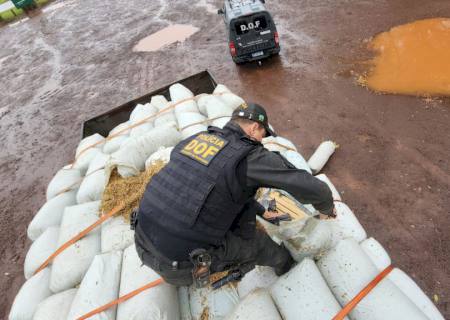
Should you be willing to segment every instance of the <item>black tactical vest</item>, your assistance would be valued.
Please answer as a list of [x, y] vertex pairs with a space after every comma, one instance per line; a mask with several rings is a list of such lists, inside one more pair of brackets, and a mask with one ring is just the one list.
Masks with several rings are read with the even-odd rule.
[[[170, 161], [158, 174], [153, 177], [147, 187], [139, 208], [139, 223], [142, 230], [153, 230], [157, 233], [167, 233], [184, 241], [200, 245], [218, 245], [222, 240], [246, 202], [255, 194], [256, 190], [246, 190], [245, 185], [245, 172], [239, 174], [237, 169], [238, 165], [259, 143], [249, 139], [241, 132], [227, 126], [223, 129], [209, 127], [207, 132], [203, 132], [188, 138], [179, 143], [172, 151]], [[159, 247], [165, 245], [152, 241]], [[150, 239], [154, 238], [152, 234], [146, 234]]]

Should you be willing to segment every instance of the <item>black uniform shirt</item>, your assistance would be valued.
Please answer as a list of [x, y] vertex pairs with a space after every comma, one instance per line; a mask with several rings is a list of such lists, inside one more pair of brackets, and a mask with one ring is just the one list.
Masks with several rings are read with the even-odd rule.
[[[278, 153], [270, 151], [261, 146], [251, 151], [244, 161], [239, 169], [245, 172], [246, 179], [244, 182], [249, 189], [254, 189], [260, 187], [269, 187], [283, 190], [289, 193], [299, 201], [304, 204], [312, 204], [315, 209], [325, 214], [332, 214], [334, 207], [333, 200], [331, 191], [325, 183], [311, 175], [310, 173], [304, 170], [298, 169], [294, 166], [286, 159]], [[230, 121], [227, 125], [229, 129], [243, 132], [240, 126]]]

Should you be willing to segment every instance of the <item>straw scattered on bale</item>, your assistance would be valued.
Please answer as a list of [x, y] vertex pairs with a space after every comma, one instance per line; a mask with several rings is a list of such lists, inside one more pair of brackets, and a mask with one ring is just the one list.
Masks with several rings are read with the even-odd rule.
[[101, 212], [108, 212], [118, 205], [122, 204], [126, 205], [116, 214], [123, 216], [128, 221], [130, 220], [130, 216], [133, 209], [138, 208], [141, 199], [148, 183], [154, 175], [158, 173], [165, 165], [165, 163], [161, 161], [156, 161], [148, 169], [137, 176], [122, 178], [117, 172], [117, 170], [113, 170], [110, 177], [109, 182], [105, 189], [102, 199], [101, 208]]
[[205, 307], [203, 310], [201, 315], [200, 316], [200, 320], [208, 320], [209, 318], [209, 307]]

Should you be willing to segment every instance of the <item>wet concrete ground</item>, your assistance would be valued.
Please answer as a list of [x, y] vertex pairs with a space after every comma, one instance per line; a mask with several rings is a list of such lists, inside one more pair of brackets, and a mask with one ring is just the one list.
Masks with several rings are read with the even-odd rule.
[[[353, 79], [345, 76], [354, 61], [360, 57], [363, 40], [397, 25], [418, 19], [450, 16], [450, 3], [446, 0], [382, 0], [366, 1], [304, 0], [268, 1], [267, 5], [273, 13], [280, 32], [282, 51], [280, 57], [264, 63], [262, 67], [251, 65], [235, 67], [228, 53], [224, 25], [215, 12], [221, 1], [150, 1], [138, 0], [106, 2], [67, 0], [59, 6], [27, 21], [0, 29], [0, 78], [2, 82], [0, 89], [0, 202], [0, 291], [3, 295], [0, 304], [0, 319], [6, 319], [12, 301], [23, 282], [23, 261], [31, 242], [26, 239], [26, 229], [34, 214], [44, 202], [46, 186], [56, 171], [73, 159], [83, 121], [161, 86], [208, 68], [218, 80], [249, 101], [256, 101], [266, 106], [275, 129], [296, 143], [307, 159], [322, 140], [330, 138], [342, 145], [324, 170], [335, 184], [370, 235], [376, 238], [389, 252], [395, 265], [410, 274], [430, 297], [439, 296], [438, 308], [450, 319], [450, 253], [449, 152], [450, 148], [449, 121], [450, 99], [428, 100], [405, 96], [379, 95], [355, 85]], [[170, 24], [191, 24], [201, 29], [183, 44], [173, 45], [161, 52], [135, 53], [131, 49], [141, 39]]]

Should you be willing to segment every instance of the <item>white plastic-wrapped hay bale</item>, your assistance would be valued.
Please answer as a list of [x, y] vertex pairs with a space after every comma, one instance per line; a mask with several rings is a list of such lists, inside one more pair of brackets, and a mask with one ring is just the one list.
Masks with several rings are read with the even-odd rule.
[[379, 271], [383, 270], [391, 264], [391, 259], [389, 255], [379, 242], [373, 238], [368, 238], [361, 242], [360, 245], [363, 250], [375, 265]]
[[97, 155], [91, 162], [86, 173], [86, 177], [87, 176], [99, 170], [104, 169], [104, 168], [106, 165], [111, 156], [108, 154], [102, 152], [98, 154]]
[[398, 268], [394, 268], [391, 272], [387, 277], [393, 283], [426, 315], [428, 319], [433, 320], [444, 320], [444, 318], [437, 308], [434, 304], [419, 287], [414, 280], [410, 278], [407, 274]]
[[308, 165], [306, 161], [301, 154], [295, 151], [291, 150], [286, 150], [281, 152], [282, 155], [293, 165], [298, 169], [304, 170], [310, 173], [312, 173], [312, 172]]
[[88, 202], [100, 200], [107, 184], [107, 179], [104, 168], [93, 172], [85, 177], [82, 182], [78, 190], [76, 198], [77, 198], [77, 203], [80, 204]]
[[341, 308], [326, 283], [314, 262], [310, 259], [304, 259], [302, 262], [293, 268], [287, 273], [280, 277], [278, 281], [271, 287], [270, 292], [284, 320], [318, 320], [331, 319], [339, 312]]
[[223, 117], [212, 121], [211, 124], [211, 125], [219, 128], [223, 128], [231, 119], [231, 117]]
[[[142, 120], [147, 120], [147, 118], [152, 116], [158, 112], [159, 110], [157, 107], [150, 103], [145, 103], [147, 104], [137, 104], [136, 106], [131, 113], [130, 116], [129, 120], [131, 124], [134, 124]], [[152, 123], [154, 121], [150, 120], [149, 119], [148, 123]]]
[[308, 165], [312, 170], [314, 174], [316, 174], [322, 170], [322, 169], [328, 161], [331, 156], [335, 151], [338, 146], [335, 142], [331, 141], [323, 141], [319, 146], [313, 154], [308, 161]]
[[227, 93], [231, 93], [231, 90], [226, 86], [222, 84], [218, 84], [215, 89], [214, 88], [213, 94], [220, 94]]
[[75, 159], [73, 166], [73, 168], [80, 170], [80, 172], [84, 175], [85, 175], [89, 166], [91, 161], [100, 153], [102, 149], [96, 148], [91, 148], [84, 153], [78, 158]]
[[[50, 288], [55, 293], [72, 288], [80, 283], [95, 256], [100, 253], [100, 234], [97, 228], [68, 248], [55, 258], [53, 262], [50, 280]], [[81, 205], [72, 206], [65, 209], [61, 224], [57, 247], [59, 247], [98, 220], [98, 213], [100, 205], [100, 201], [86, 203]]]
[[293, 234], [285, 237], [284, 243], [294, 260], [301, 262], [304, 258], [311, 257], [318, 257], [332, 247], [333, 243], [331, 226], [324, 221], [320, 221], [310, 217], [306, 222], [305, 226], [301, 230], [299, 227], [297, 234]]
[[[95, 256], [73, 300], [67, 320], [75, 320], [84, 315], [101, 306], [118, 298], [122, 258], [122, 252], [112, 252]], [[116, 320], [116, 305], [102, 312], [89, 318], [92, 320]]]
[[[109, 154], [111, 154], [118, 150], [129, 138], [130, 130], [132, 129], [127, 129], [130, 127], [131, 123], [127, 121], [118, 125], [109, 132], [108, 138], [104, 145], [102, 149], [104, 153]], [[113, 137], [112, 138], [113, 135], [117, 135]]]
[[101, 134], [96, 133], [95, 134], [88, 136], [81, 140], [76, 149], [75, 153], [76, 157], [79, 157], [82, 152], [87, 148], [91, 146], [93, 146], [93, 148], [101, 148], [103, 143], [104, 143], [104, 138]]
[[[176, 103], [175, 110], [175, 114], [189, 112], [199, 112], [197, 105], [194, 99], [194, 95], [189, 89], [182, 85], [177, 83], [173, 85], [169, 88], [170, 96], [173, 103]], [[179, 103], [184, 100], [186, 101]]]
[[257, 289], [249, 294], [240, 302], [231, 315], [226, 318], [228, 320], [240, 320], [244, 319], [249, 320], [280, 320], [282, 319], [270, 295], [266, 290], [261, 289]]
[[48, 227], [60, 225], [63, 214], [66, 207], [71, 206], [76, 204], [76, 191], [69, 191], [61, 194], [51, 199], [44, 204], [39, 210], [33, 218], [28, 227], [27, 232], [28, 238], [33, 241], [37, 239]]
[[229, 117], [232, 115], [233, 109], [228, 106], [221, 101], [218, 97], [211, 95], [205, 95], [198, 100], [198, 105], [200, 110], [205, 110], [207, 115], [210, 120], [222, 117]]
[[166, 148], [162, 147], [161, 147], [148, 158], [145, 163], [145, 168], [147, 169], [152, 165], [160, 161], [164, 163], [168, 163], [170, 160], [170, 156], [173, 149], [173, 147]]
[[45, 268], [25, 282], [22, 286], [15, 298], [10, 311], [8, 319], [11, 320], [32, 320], [37, 307], [40, 303], [52, 294], [49, 288], [49, 282], [50, 272], [49, 268]]
[[204, 116], [199, 113], [195, 112], [186, 112], [184, 113], [177, 113], [177, 117], [178, 125], [181, 131], [182, 139], [187, 138], [197, 133], [207, 130], [206, 119]]
[[24, 266], [24, 274], [26, 279], [29, 279], [40, 266], [57, 248], [56, 246], [57, 244], [59, 233], [59, 227], [53, 226], [46, 229], [32, 244], [26, 255]]
[[144, 105], [138, 104], [131, 113], [129, 121], [131, 125], [135, 125], [141, 123], [137, 126], [132, 128], [130, 132], [130, 137], [136, 137], [140, 136], [144, 134], [153, 128], [154, 115], [158, 112], [158, 108], [149, 103]]
[[220, 99], [228, 106], [234, 110], [235, 109], [237, 108], [242, 104], [246, 102], [240, 97], [233, 93], [225, 93], [220, 95]]
[[[340, 241], [336, 247], [326, 253], [318, 262], [318, 266], [330, 289], [331, 289], [341, 305], [345, 305], [379, 274], [379, 271], [369, 258], [354, 239], [349, 238]], [[358, 320], [375, 320], [384, 319], [388, 320], [407, 319], [427, 319], [420, 309], [389, 280], [385, 278], [363, 299], [357, 305], [350, 314], [351, 319]]]
[[180, 313], [180, 320], [192, 320], [191, 309], [190, 310], [189, 297], [189, 287], [183, 286], [182, 287], [178, 287], [178, 297]]
[[315, 177], [322, 181], [326, 183], [330, 189], [332, 193], [333, 200], [342, 201], [342, 199], [339, 193], [336, 188], [325, 174], [318, 174], [320, 175], [316, 175]]
[[181, 135], [175, 127], [166, 125], [151, 130], [144, 135], [137, 138], [132, 138], [116, 152], [112, 156], [105, 169], [108, 177], [113, 169], [117, 167], [120, 176], [125, 177], [135, 176], [145, 169], [145, 162], [151, 154], [157, 151], [161, 147], [171, 147], [177, 144], [181, 139]]
[[177, 102], [174, 110], [175, 114], [190, 112], [199, 112], [199, 110], [197, 106], [197, 103], [193, 100], [189, 100], [187, 101], [181, 102]]
[[200, 125], [204, 127], [206, 127], [206, 117], [201, 114], [197, 112], [186, 112], [184, 113], [178, 113], [176, 116], [178, 124], [178, 127], [182, 130], [186, 127], [199, 123], [198, 125]]
[[[363, 241], [368, 237], [364, 229], [357, 219], [355, 215], [347, 205], [341, 202], [335, 202], [336, 218], [332, 219], [318, 221], [317, 229], [312, 232], [309, 238], [307, 237], [305, 242], [301, 243], [304, 250], [306, 243], [306, 248], [310, 245], [314, 246], [320, 250], [313, 256], [317, 257], [320, 255], [326, 250], [333, 247], [342, 239], [352, 238], [359, 242]], [[310, 218], [311, 220], [316, 218]]]
[[155, 118], [154, 123], [154, 127], [158, 127], [166, 124], [170, 124], [174, 123], [176, 126], [176, 119], [175, 115], [174, 110], [173, 108], [170, 108], [170, 104], [165, 97], [161, 95], [156, 95], [158, 96], [153, 96], [151, 100], [151, 104], [157, 108], [159, 110], [160, 114]]
[[78, 289], [73, 288], [53, 295], [47, 298], [38, 305], [36, 311], [34, 315], [33, 320], [57, 320], [66, 319], [70, 309], [72, 303], [76, 293]]
[[297, 220], [288, 222], [284, 222], [278, 227], [272, 228], [277, 237], [282, 240], [294, 259], [301, 262], [305, 257], [319, 257], [325, 252], [336, 245], [341, 239], [352, 238], [360, 242], [366, 239], [366, 233], [364, 229], [358, 221], [352, 211], [343, 203], [339, 202], [335, 204], [336, 212], [336, 218], [325, 220], [318, 220], [312, 217], [302, 220]]
[[336, 244], [339, 239], [352, 238], [360, 242], [367, 238], [367, 235], [364, 229], [352, 211], [345, 203], [339, 202], [335, 202], [336, 218], [323, 221], [326, 223], [330, 223], [332, 230], [332, 237]]
[[131, 245], [134, 241], [134, 231], [130, 227], [130, 223], [121, 216], [117, 216], [109, 219], [101, 225], [101, 252], [104, 253], [112, 251], [120, 251], [125, 249]]
[[175, 85], [170, 86], [169, 90], [171, 99], [173, 102], [177, 102], [188, 98], [193, 98], [194, 96], [193, 92], [183, 85], [178, 83], [174, 84]]
[[261, 288], [267, 288], [271, 286], [278, 278], [274, 271], [273, 267], [263, 266], [256, 266], [255, 268], [246, 274], [238, 284], [237, 288], [240, 298], [243, 298], [256, 289]]
[[263, 138], [262, 143], [267, 150], [273, 151], [282, 153], [290, 150], [293, 151], [297, 151], [297, 149], [293, 143], [289, 140], [285, 138], [278, 136], [276, 137], [271, 136]]
[[[444, 319], [434, 304], [425, 294], [415, 282], [408, 275], [398, 268], [394, 268], [387, 277], [391, 281], [431, 320], [442, 320]], [[378, 270], [380, 272], [390, 265], [392, 264], [389, 255], [379, 242], [373, 238], [369, 238], [360, 243], [360, 245], [363, 250], [371, 260]]]
[[166, 98], [162, 95], [154, 95], [156, 96], [152, 96], [150, 103], [150, 104], [158, 109], [158, 111], [160, 111], [166, 109], [169, 105], [169, 103]]
[[[180, 314], [178, 302], [178, 295], [176, 287], [166, 283], [163, 283], [144, 291], [130, 299], [119, 305], [117, 312], [117, 320], [161, 320], [180, 319]], [[125, 250], [123, 257], [123, 262], [120, 285], [120, 297], [148, 284], [160, 278], [161, 277], [150, 268], [143, 265], [137, 253], [134, 244]]]
[[[201, 94], [196, 96], [195, 99], [198, 108], [201, 114], [207, 117], [207, 115], [206, 104], [204, 103], [203, 102], [205, 98], [206, 97], [211, 95], [203, 93]], [[203, 103], [200, 103], [201, 102]]]
[[156, 117], [154, 121], [154, 125], [155, 127], [159, 127], [165, 125], [173, 125], [171, 124], [177, 125], [177, 122], [176, 117], [173, 111], [169, 110], [171, 111], [164, 112]]
[[222, 102], [226, 104], [229, 107], [234, 110], [235, 109], [245, 102], [242, 98], [231, 92], [225, 85], [219, 84], [215, 89], [212, 94], [220, 94], [218, 96]]
[[229, 284], [214, 291], [211, 287], [201, 288], [196, 288], [191, 286], [189, 290], [190, 296], [190, 307], [193, 320], [197, 320], [208, 319], [212, 320], [225, 319], [233, 310], [239, 302], [239, 297], [236, 288]]
[[49, 184], [47, 188], [46, 195], [48, 201], [53, 198], [62, 193], [69, 191], [76, 190], [81, 182], [82, 178], [81, 172], [77, 169], [70, 169], [65, 167], [65, 168], [60, 169], [52, 179]]
[[104, 147], [105, 139], [104, 137], [97, 133], [83, 139], [79, 144], [76, 150], [75, 159], [73, 166], [73, 168], [78, 169], [83, 174], [85, 174], [88, 168], [90, 163], [93, 159], [102, 149]]

